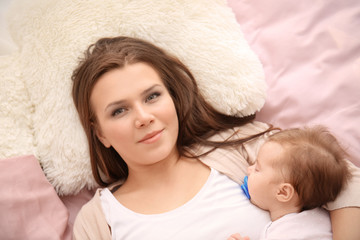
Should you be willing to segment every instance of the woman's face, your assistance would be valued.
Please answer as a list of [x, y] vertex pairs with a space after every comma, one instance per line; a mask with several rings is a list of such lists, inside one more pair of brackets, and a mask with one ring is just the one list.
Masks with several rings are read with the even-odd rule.
[[126, 66], [122, 68], [111, 70], [100, 77], [95, 85], [91, 94], [90, 100], [92, 108], [97, 118], [96, 131], [98, 137], [105, 147], [113, 147], [125, 161], [130, 169], [144, 166], [156, 163], [171, 157], [177, 156], [176, 143], [178, 135], [178, 120], [176, 110], [172, 98], [163, 83], [158, 73], [151, 67], [144, 63], [134, 63]]

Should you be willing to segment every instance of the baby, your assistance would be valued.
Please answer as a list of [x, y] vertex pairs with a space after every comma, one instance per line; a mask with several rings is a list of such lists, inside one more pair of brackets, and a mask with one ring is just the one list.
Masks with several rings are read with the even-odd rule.
[[[249, 177], [245, 177], [242, 189], [253, 204], [269, 212], [272, 221], [267, 225], [261, 235], [261, 239], [325, 239], [332, 240], [331, 224], [328, 212], [320, 207], [326, 203], [334, 200], [350, 177], [350, 173], [345, 159], [347, 155], [334, 136], [323, 127], [319, 126], [311, 128], [283, 130], [271, 136], [260, 149], [258, 155], [256, 163], [248, 168]], [[248, 237], [241, 237], [239, 233], [231, 235], [227, 240], [248, 240]]]

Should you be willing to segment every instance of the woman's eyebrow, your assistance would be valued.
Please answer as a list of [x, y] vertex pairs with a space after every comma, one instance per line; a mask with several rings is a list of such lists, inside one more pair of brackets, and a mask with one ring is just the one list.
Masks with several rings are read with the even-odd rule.
[[106, 112], [108, 109], [114, 106], [123, 104], [127, 101], [123, 100], [117, 100], [119, 101], [115, 101], [110, 103], [106, 106], [104, 111]]
[[144, 90], [141, 94], [143, 96], [147, 95], [148, 94], [153, 91], [154, 88], [161, 87], [161, 85], [159, 84], [155, 84], [150, 87]]

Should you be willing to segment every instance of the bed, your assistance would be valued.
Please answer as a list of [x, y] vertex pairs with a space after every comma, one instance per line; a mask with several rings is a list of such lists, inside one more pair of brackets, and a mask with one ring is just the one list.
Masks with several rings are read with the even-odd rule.
[[[297, 3], [280, 0], [235, 0], [206, 2], [199, 0], [182, 2], [185, 6], [182, 13], [177, 5], [170, 12], [140, 0], [137, 6], [124, 4], [130, 1], [119, 1], [117, 12], [127, 7], [139, 14], [148, 14], [151, 6], [153, 19], [157, 12], [162, 14], [162, 21], [142, 24], [140, 18], [135, 21], [129, 10], [124, 16], [114, 15], [113, 19], [121, 18], [122, 25], [115, 30], [125, 34], [142, 34], [149, 39], [158, 39], [157, 43], [178, 54], [187, 64], [191, 65], [196, 76], [205, 81], [199, 83], [208, 98], [212, 97], [214, 106], [226, 113], [244, 115], [257, 112], [257, 120], [267, 122], [282, 128], [321, 124], [327, 126], [339, 139], [350, 154], [350, 160], [360, 168], [360, 131], [358, 127], [360, 120], [360, 41], [360, 7], [356, 0], [332, 1], [319, 0], [315, 1], [305, 0]], [[84, 47], [97, 36], [83, 36], [89, 31], [102, 29], [102, 34], [114, 34], [107, 21], [111, 16], [96, 18], [96, 25], [88, 25], [90, 10], [79, 1], [43, 1], [6, 0], [0, 3], [0, 81], [1, 86], [0, 97], [1, 148], [0, 153], [0, 226], [2, 239], [71, 239], [72, 226], [77, 212], [92, 196], [96, 185], [90, 175], [85, 137], [79, 133], [79, 127], [69, 94], [71, 83], [69, 76]], [[72, 24], [89, 27], [78, 35], [64, 34], [58, 29], [71, 28]], [[167, 31], [148, 31], [156, 27], [174, 26], [175, 31], [184, 24], [184, 18], [187, 22], [183, 33]], [[227, 94], [234, 85], [240, 98], [222, 98], [217, 91]], [[51, 20], [55, 23], [45, 31], [35, 31], [45, 25], [44, 20]], [[30, 36], [37, 40], [50, 35], [48, 41], [33, 41]], [[53, 14], [65, 10], [69, 17]], [[188, 39], [179, 47], [178, 37]], [[218, 80], [215, 76], [227, 76], [226, 82]], [[65, 125], [63, 117], [75, 119]], [[105, 1], [99, 8], [106, 8], [111, 1]], [[217, 58], [211, 59], [206, 54], [210, 51]], [[74, 15], [80, 20], [75, 23], [70, 20]], [[218, 69], [206, 67], [220, 65]], [[30, 21], [33, 28], [26, 28]], [[54, 67], [58, 67], [53, 71], [45, 71]], [[92, 5], [97, 6], [95, 1], [90, 1]], [[41, 20], [35, 16], [45, 16]], [[131, 23], [137, 26], [133, 30]], [[204, 40], [204, 36], [213, 36]], [[14, 32], [15, 28], [23, 31]], [[57, 73], [62, 73], [60, 80]], [[65, 7], [72, 4], [73, 8]], [[203, 46], [200, 41], [206, 41]]]

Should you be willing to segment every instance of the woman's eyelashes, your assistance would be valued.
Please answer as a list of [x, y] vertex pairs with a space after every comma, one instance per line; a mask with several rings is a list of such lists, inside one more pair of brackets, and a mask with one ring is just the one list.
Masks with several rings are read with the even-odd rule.
[[150, 102], [154, 101], [161, 95], [160, 92], [153, 92], [155, 93], [151, 93], [146, 99], [145, 102]]
[[111, 116], [114, 117], [119, 116], [125, 112], [127, 110], [125, 108], [119, 107], [121, 108], [116, 108], [113, 112], [112, 110]]

